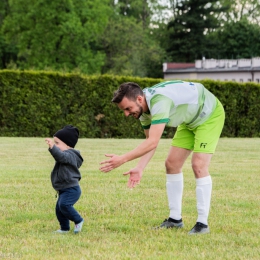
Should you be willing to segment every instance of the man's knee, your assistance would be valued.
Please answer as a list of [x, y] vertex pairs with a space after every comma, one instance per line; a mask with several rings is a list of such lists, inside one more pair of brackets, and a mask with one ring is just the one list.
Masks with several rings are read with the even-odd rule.
[[194, 173], [197, 179], [198, 178], [204, 177], [208, 175], [209, 175], [209, 167], [212, 155], [213, 154], [209, 154], [195, 153], [192, 158], [192, 168]]
[[178, 173], [182, 171], [182, 165], [176, 160], [172, 158], [171, 159], [167, 158], [165, 162], [166, 173]]
[[209, 175], [208, 168], [208, 166], [198, 161], [192, 161], [192, 167], [194, 174], [196, 178], [201, 178], [206, 176]]
[[196, 161], [192, 161], [192, 169], [195, 175], [199, 174], [202, 169], [202, 168], [201, 164]]

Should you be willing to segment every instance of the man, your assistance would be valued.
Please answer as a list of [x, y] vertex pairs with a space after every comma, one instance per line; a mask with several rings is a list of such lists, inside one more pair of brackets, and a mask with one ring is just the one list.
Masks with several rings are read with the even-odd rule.
[[134, 82], [123, 83], [115, 93], [112, 101], [124, 112], [125, 116], [132, 116], [140, 120], [146, 136], [146, 140], [130, 152], [122, 155], [106, 154], [109, 159], [101, 162], [100, 170], [104, 172], [108, 172], [124, 163], [140, 157], [141, 158], [136, 167], [123, 174], [130, 175], [128, 185], [131, 188], [135, 187], [140, 181], [142, 176], [142, 172], [152, 157], [158, 144], [165, 127], [178, 127], [172, 141], [172, 145], [165, 163], [166, 169], [166, 187], [170, 212], [169, 217], [159, 226], [162, 228], [183, 228], [182, 213], [183, 175], [182, 170], [183, 164], [192, 151], [192, 167], [196, 180], [196, 193], [198, 217], [195, 225], [188, 234], [200, 234], [209, 233], [208, 221], [208, 217], [210, 206], [212, 186], [211, 176], [209, 174], [209, 165], [213, 154], [215, 150], [224, 124], [225, 116], [224, 110], [219, 100], [200, 83], [196, 83], [180, 81], [169, 81], [160, 83], [150, 88], [142, 89]]

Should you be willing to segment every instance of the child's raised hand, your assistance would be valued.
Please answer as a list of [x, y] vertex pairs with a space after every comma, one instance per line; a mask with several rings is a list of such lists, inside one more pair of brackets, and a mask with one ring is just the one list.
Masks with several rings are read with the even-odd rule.
[[54, 144], [52, 139], [50, 138], [46, 138], [45, 141], [49, 147], [49, 148], [53, 149], [52, 148]]

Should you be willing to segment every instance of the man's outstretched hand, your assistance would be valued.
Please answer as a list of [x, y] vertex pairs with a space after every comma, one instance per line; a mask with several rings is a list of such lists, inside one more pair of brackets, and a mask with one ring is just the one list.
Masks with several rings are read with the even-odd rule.
[[[109, 157], [109, 159], [101, 162], [100, 164], [102, 165], [99, 169], [103, 172], [108, 172], [120, 166], [124, 163], [123, 157], [113, 154], [105, 154], [106, 157]], [[142, 170], [136, 167], [132, 169], [127, 172], [123, 173], [124, 176], [129, 175], [129, 179], [127, 185], [129, 188], [133, 188], [140, 183], [142, 176]]]
[[129, 178], [127, 186], [130, 188], [133, 188], [140, 183], [142, 176], [142, 170], [141, 170], [137, 168], [134, 168], [130, 170], [129, 171], [124, 173], [123, 175], [129, 175]]
[[103, 161], [99, 164], [104, 165], [99, 168], [102, 172], [108, 172], [120, 166], [124, 163], [123, 157], [121, 156], [120, 156], [113, 154], [105, 154], [105, 156], [110, 158], [110, 159]]

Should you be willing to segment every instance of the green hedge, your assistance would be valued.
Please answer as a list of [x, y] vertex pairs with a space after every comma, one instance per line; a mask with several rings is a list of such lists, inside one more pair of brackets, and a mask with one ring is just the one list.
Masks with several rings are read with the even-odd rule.
[[[141, 87], [149, 87], [163, 80], [161, 79], [140, 78], [112, 76], [85, 76], [77, 74], [66, 74], [51, 72], [13, 71], [4, 70], [0, 72], [0, 136], [41, 137], [52, 136], [55, 131], [67, 124], [72, 124], [78, 127], [80, 130], [81, 137], [92, 138], [144, 138], [143, 132], [139, 122], [132, 117], [126, 118], [123, 114], [111, 101], [113, 93], [121, 83], [129, 81], [137, 82]], [[231, 137], [253, 137], [260, 136], [260, 104], [259, 100], [260, 94], [260, 86], [253, 83], [247, 83], [241, 84], [233, 82], [222, 82], [216, 81], [204, 80], [200, 82], [216, 95], [223, 104], [226, 111], [226, 120], [222, 136]], [[164, 137], [172, 137], [176, 129], [166, 128], [164, 133]]]
[[225, 82], [204, 80], [200, 82], [213, 93], [215, 94], [222, 103], [224, 107], [226, 114], [226, 118], [222, 136], [229, 137], [259, 137], [260, 135], [260, 85], [255, 83], [247, 82], [249, 83]]

